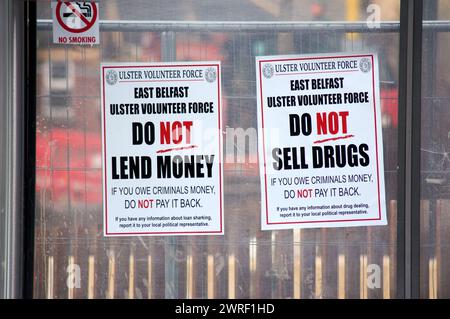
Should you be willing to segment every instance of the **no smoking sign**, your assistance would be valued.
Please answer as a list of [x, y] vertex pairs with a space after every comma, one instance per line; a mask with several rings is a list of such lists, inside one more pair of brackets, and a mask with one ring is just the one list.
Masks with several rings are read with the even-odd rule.
[[99, 44], [99, 8], [98, 3], [92, 2], [82, 2], [78, 1], [74, 2], [65, 1], [51, 2], [53, 22], [53, 42], [60, 44]]

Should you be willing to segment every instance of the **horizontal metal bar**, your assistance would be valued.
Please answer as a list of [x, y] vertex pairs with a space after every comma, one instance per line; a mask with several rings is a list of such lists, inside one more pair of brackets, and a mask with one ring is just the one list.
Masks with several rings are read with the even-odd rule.
[[[281, 31], [303, 30], [314, 31], [333, 31], [356, 32], [381, 32], [379, 31], [389, 32], [398, 31], [399, 27], [399, 22], [384, 22], [380, 24], [380, 28], [369, 28], [366, 22], [331, 22], [325, 21], [315, 22], [284, 22], [272, 21], [268, 22], [250, 21], [210, 21], [206, 22], [190, 21], [146, 21], [124, 20], [100, 20], [100, 30], [105, 31], [206, 31], [250, 31], [254, 32]], [[52, 20], [38, 20], [38, 30], [51, 30]]]
[[442, 20], [440, 21], [423, 21], [422, 27], [423, 31], [450, 31], [450, 21], [448, 20]]
[[[381, 243], [364, 241], [359, 242], [339, 241], [335, 241], [319, 242], [302, 240], [300, 245], [304, 246], [339, 247], [337, 246], [353, 247], [364, 247], [362, 248], [371, 247], [393, 247], [394, 245], [387, 243], [379, 242]], [[248, 241], [248, 237], [237, 240], [229, 240], [229, 239], [220, 241], [218, 240], [207, 243], [196, 242], [195, 244], [197, 248], [211, 245], [212, 243], [216, 246], [221, 246], [226, 247], [230, 245], [241, 246], [247, 247], [249, 243]], [[61, 237], [44, 238], [40, 237], [36, 239], [36, 244], [50, 243], [57, 245], [63, 245], [74, 240], [74, 238], [69, 236], [68, 237], [60, 236]], [[277, 240], [273, 241], [260, 239], [256, 245], [260, 247], [266, 246], [270, 246], [274, 244], [280, 244], [286, 247], [291, 247], [298, 244], [298, 243], [287, 240]], [[98, 244], [103, 243], [110, 243], [110, 239], [106, 238], [99, 238], [95, 235], [85, 235], [76, 239], [79, 244], [96, 240]], [[114, 246], [127, 246], [136, 239], [129, 239], [131, 238], [122, 237], [120, 242], [114, 243]], [[179, 238], [176, 243], [182, 245], [193, 243], [189, 240]], [[155, 243], [160, 244], [165, 243], [166, 239], [155, 239]], [[445, 244], [441, 244], [442, 247], [445, 247]]]
[[[100, 20], [100, 30], [105, 31], [206, 31], [241, 31], [262, 32], [273, 31], [284, 32], [296, 30], [321, 31], [335, 31], [360, 33], [373, 32], [377, 33], [382, 32], [399, 32], [400, 21], [384, 21], [379, 23], [379, 27], [374, 24], [370, 24], [365, 21], [350, 22], [344, 21], [311, 21], [291, 22], [269, 21], [151, 21], [129, 20]], [[423, 21], [423, 29], [442, 32], [445, 31], [450, 31], [450, 20], [443, 20], [441, 21]], [[37, 30], [52, 30], [52, 19], [37, 19]]]
[[[240, 31], [263, 32], [271, 31], [286, 32], [296, 30], [319, 31], [365, 32], [397, 32], [399, 29], [399, 21], [381, 22], [379, 27], [370, 28], [371, 25], [364, 21], [357, 22], [335, 21], [288, 22], [270, 21], [150, 21], [128, 20], [100, 20], [100, 31], [178, 31], [182, 32], [193, 31]], [[37, 30], [51, 30], [52, 26], [52, 19], [38, 19], [37, 24]], [[450, 20], [449, 22], [449, 31], [450, 29]]]

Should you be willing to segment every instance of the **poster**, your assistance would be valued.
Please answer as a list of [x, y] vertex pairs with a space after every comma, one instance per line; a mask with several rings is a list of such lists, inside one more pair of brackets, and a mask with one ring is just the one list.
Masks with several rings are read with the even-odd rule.
[[256, 57], [258, 119], [258, 138], [261, 182], [261, 221], [263, 230], [274, 229], [340, 227], [386, 225], [386, 211], [379, 87], [378, 62], [376, 54], [329, 54], [325, 55]]
[[103, 176], [104, 236], [137, 235], [192, 235], [223, 234], [223, 187], [222, 156], [220, 62], [178, 62], [174, 63], [105, 63], [101, 65], [102, 100]]
[[60, 44], [76, 44], [80, 45], [87, 44], [99, 44], [99, 5], [95, 2], [65, 1], [51, 2], [53, 26], [53, 42]]

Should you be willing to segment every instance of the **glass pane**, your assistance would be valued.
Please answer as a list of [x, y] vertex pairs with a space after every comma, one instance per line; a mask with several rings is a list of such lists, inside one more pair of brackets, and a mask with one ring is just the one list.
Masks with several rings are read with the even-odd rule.
[[[99, 1], [101, 20], [123, 20], [124, 24], [114, 27], [101, 27], [100, 46], [66, 46], [52, 44], [51, 28], [45, 28], [46, 20], [51, 18], [50, 3], [38, 2], [39, 29], [38, 34], [37, 195], [35, 265], [35, 297], [45, 298], [395, 298], [397, 203], [397, 132], [398, 42], [399, 1], [259, 1], [251, 0], [213, 1], [143, 1], [110, 1]], [[256, 113], [255, 56], [262, 55], [368, 51], [379, 53], [388, 226], [326, 229], [260, 231], [260, 199], [259, 174], [256, 150]], [[168, 49], [177, 61], [220, 60], [222, 64], [222, 88], [225, 117], [223, 127], [234, 129], [242, 128], [248, 135], [248, 142], [227, 150], [224, 168], [225, 236], [104, 238], [102, 233], [100, 84], [99, 67], [101, 62], [160, 61], [168, 56]], [[352, 33], [345, 32], [349, 21], [363, 21]], [[234, 137], [233, 130], [225, 130], [224, 146]], [[397, 21], [393, 28], [384, 28], [380, 20]], [[333, 21], [345, 21], [332, 28], [326, 24]], [[280, 22], [292, 22], [292, 29], [286, 29]], [[134, 25], [125, 20], [139, 20], [146, 23]]]
[[450, 164], [448, 153], [450, 145], [450, 98], [448, 93], [450, 85], [450, 69], [448, 63], [448, 55], [450, 35], [449, 31], [450, 7], [450, 1], [426, 1], [424, 5], [424, 17], [422, 71], [422, 104], [421, 123], [422, 127], [421, 146], [421, 247], [420, 256], [421, 286], [420, 297], [425, 298], [450, 298], [450, 251], [448, 243], [450, 239], [450, 221], [449, 217], [450, 207], [450, 186], [449, 182]]

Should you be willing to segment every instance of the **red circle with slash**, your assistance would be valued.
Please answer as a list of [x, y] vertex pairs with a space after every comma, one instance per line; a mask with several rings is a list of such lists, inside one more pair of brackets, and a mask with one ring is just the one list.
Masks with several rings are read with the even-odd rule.
[[[80, 33], [84, 32], [88, 30], [93, 26], [96, 21], [97, 17], [97, 5], [94, 3], [90, 3], [92, 6], [93, 13], [92, 14], [92, 18], [89, 22], [86, 18], [78, 9], [73, 6], [71, 2], [65, 2], [58, 2], [56, 8], [56, 16], [58, 21], [62, 28], [69, 32], [76, 33]], [[67, 6], [68, 8], [72, 10], [73, 14], [74, 14], [80, 18], [82, 22], [84, 22], [85, 26], [79, 29], [72, 28], [66, 25], [62, 19], [61, 17], [62, 13], [61, 10], [63, 7], [63, 5]]]

